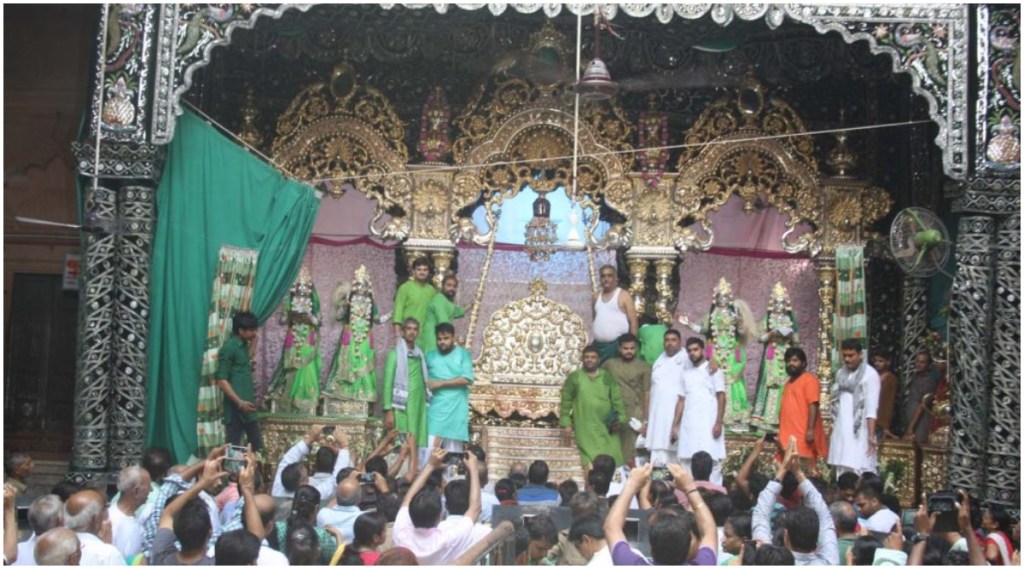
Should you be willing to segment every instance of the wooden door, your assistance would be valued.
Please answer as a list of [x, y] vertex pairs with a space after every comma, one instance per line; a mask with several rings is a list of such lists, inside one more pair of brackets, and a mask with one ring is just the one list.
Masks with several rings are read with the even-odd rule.
[[62, 290], [62, 276], [15, 273], [13, 281], [11, 309], [7, 339], [5, 375], [5, 441], [10, 448], [61, 453], [70, 452], [73, 418], [78, 308], [78, 292]]

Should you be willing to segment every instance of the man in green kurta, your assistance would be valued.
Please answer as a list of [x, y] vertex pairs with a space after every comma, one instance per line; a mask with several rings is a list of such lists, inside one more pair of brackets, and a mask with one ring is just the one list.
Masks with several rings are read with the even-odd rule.
[[427, 353], [428, 385], [433, 395], [427, 413], [427, 420], [429, 439], [428, 444], [432, 447], [439, 446], [451, 452], [462, 452], [464, 443], [469, 441], [469, 387], [474, 379], [471, 354], [465, 348], [455, 345], [455, 330], [451, 323], [441, 323], [436, 328], [436, 339], [437, 349]]
[[454, 303], [458, 284], [458, 280], [456, 276], [450, 273], [444, 277], [440, 294], [435, 294], [428, 303], [426, 318], [418, 343], [426, 353], [439, 348], [436, 343], [435, 328], [441, 323], [451, 323], [456, 319], [461, 318], [465, 315], [465, 311]]
[[382, 405], [387, 430], [396, 429], [401, 433], [411, 434], [415, 439], [417, 448], [426, 449], [428, 435], [426, 410], [429, 396], [425, 382], [427, 376], [425, 356], [415, 342], [419, 334], [419, 323], [412, 317], [404, 319], [401, 329], [402, 341], [388, 353], [385, 364]]
[[619, 433], [626, 418], [626, 413], [619, 384], [608, 371], [599, 368], [600, 356], [598, 349], [591, 345], [583, 350], [582, 361], [583, 367], [572, 372], [567, 378], [561, 390], [560, 425], [568, 436], [573, 436], [585, 465], [592, 464], [594, 457], [603, 454], [613, 457], [617, 465], [624, 464]]
[[[430, 266], [428, 260], [424, 257], [419, 257], [413, 263], [412, 272], [413, 278], [400, 286], [396, 293], [392, 319], [395, 337], [402, 337], [403, 322], [408, 318], [414, 318], [421, 327], [426, 322], [428, 305], [437, 292], [435, 288], [429, 281]], [[424, 352], [435, 349], [435, 345], [424, 344], [421, 337], [417, 342]]]
[[644, 360], [636, 357], [638, 345], [637, 338], [631, 334], [623, 334], [618, 341], [618, 357], [605, 361], [602, 367], [613, 375], [620, 388], [626, 415], [622, 420], [620, 435], [623, 458], [627, 464], [634, 460], [636, 440], [639, 433], [629, 425], [630, 418], [636, 418], [642, 423], [646, 422], [649, 405], [649, 392], [651, 380], [651, 366]]
[[226, 438], [231, 445], [240, 445], [244, 431], [254, 451], [261, 452], [263, 445], [260, 427], [256, 413], [255, 394], [252, 376], [251, 356], [249, 350], [250, 344], [256, 336], [259, 323], [255, 315], [250, 312], [239, 312], [232, 317], [233, 335], [219, 348], [215, 377], [216, 383], [224, 394], [224, 422], [226, 426]]

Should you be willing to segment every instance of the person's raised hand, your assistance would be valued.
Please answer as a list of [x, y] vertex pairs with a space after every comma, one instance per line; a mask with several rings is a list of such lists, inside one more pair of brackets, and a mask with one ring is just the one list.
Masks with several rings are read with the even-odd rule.
[[390, 429], [385, 437], [385, 441], [388, 443], [395, 441], [399, 435], [398, 429]]
[[3, 505], [6, 510], [15, 510], [17, 491], [14, 486], [5, 483], [3, 489], [3, 498], [4, 502]]
[[767, 441], [767, 433], [763, 433], [757, 440], [754, 444], [754, 449], [756, 453], [760, 453]]
[[958, 493], [961, 499], [957, 518], [960, 532], [966, 539], [972, 539], [971, 533], [974, 531], [971, 524], [970, 507], [970, 499], [968, 493], [963, 490], [957, 490]]
[[646, 486], [650, 483], [651, 474], [653, 469], [652, 464], [648, 462], [644, 466], [632, 469], [628, 478], [627, 479], [627, 485], [630, 485], [635, 491]]
[[223, 444], [225, 445], [218, 446], [211, 449], [207, 456], [207, 461], [211, 461], [216, 460], [221, 457], [226, 456], [227, 450], [231, 444]]
[[319, 436], [322, 433], [324, 426], [319, 424], [314, 424], [309, 427], [304, 437], [307, 443], [307, 444], [311, 445]]
[[392, 429], [395, 427], [395, 423], [393, 411], [389, 410], [384, 412], [384, 424], [386, 429]]
[[342, 425], [337, 425], [333, 434], [335, 441], [335, 448], [339, 450], [347, 448], [349, 445], [349, 441], [347, 436], [343, 429]]
[[464, 463], [468, 473], [475, 473], [479, 472], [479, 462], [475, 454], [471, 452], [466, 452], [465, 454]]
[[938, 513], [929, 514], [927, 508], [927, 495], [922, 492], [922, 500], [914, 516], [914, 529], [916, 533], [924, 535], [931, 535]]
[[221, 479], [228, 475], [228, 473], [222, 470], [221, 465], [225, 457], [221, 456], [213, 460], [207, 460], [203, 468], [200, 482], [204, 487], [208, 487], [212, 486]]
[[667, 466], [677, 488], [685, 492], [695, 488], [695, 483], [691, 472], [678, 464], [670, 463]]
[[113, 536], [112, 523], [109, 518], [103, 520], [98, 536], [103, 543], [109, 544], [113, 544]]
[[256, 463], [255, 458], [251, 450], [251, 445], [249, 445], [249, 450], [245, 457], [246, 463], [239, 473], [239, 488], [253, 492], [255, 492], [255, 485]]
[[884, 544], [885, 548], [899, 551], [903, 551], [905, 539], [903, 533], [901, 520], [898, 519], [893, 529], [889, 534]]
[[430, 454], [428, 459], [428, 463], [431, 468], [435, 470], [441, 467], [448, 452], [441, 448], [435, 448]]
[[378, 472], [373, 472], [374, 481], [374, 485], [377, 490], [378, 494], [386, 494], [390, 492], [390, 489], [387, 482], [387, 479]]

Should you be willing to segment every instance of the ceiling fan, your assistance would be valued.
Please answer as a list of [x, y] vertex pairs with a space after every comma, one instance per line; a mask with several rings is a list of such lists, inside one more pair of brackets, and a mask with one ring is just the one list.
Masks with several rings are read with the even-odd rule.
[[103, 234], [118, 234], [123, 233], [118, 226], [117, 220], [95, 218], [90, 216], [89, 223], [83, 225], [51, 221], [47, 220], [23, 216], [15, 216], [15, 220], [22, 223], [75, 230], [88, 233]]

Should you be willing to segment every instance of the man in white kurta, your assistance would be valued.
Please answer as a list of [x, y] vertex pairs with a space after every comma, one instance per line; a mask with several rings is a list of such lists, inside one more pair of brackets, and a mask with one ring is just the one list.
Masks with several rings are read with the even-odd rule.
[[843, 340], [841, 350], [844, 366], [837, 373], [832, 388], [832, 407], [833, 425], [827, 462], [833, 469], [837, 476], [849, 471], [859, 474], [877, 471], [877, 441], [875, 427], [881, 383], [878, 373], [866, 363], [860, 341], [856, 339]]
[[691, 461], [694, 454], [700, 451], [706, 451], [714, 461], [709, 482], [722, 485], [722, 462], [726, 455], [723, 424], [723, 417], [725, 409], [725, 383], [724, 374], [720, 369], [712, 373], [704, 354], [705, 344], [700, 338], [688, 338], [686, 348], [688, 359], [692, 366], [683, 371], [683, 388], [677, 399], [675, 418], [679, 440], [677, 450], [679, 462], [688, 470], [692, 470]]
[[647, 414], [648, 420], [642, 427], [641, 432], [645, 437], [645, 446], [649, 450], [652, 464], [659, 466], [676, 461], [675, 441], [672, 437], [673, 423], [676, 402], [682, 391], [683, 371], [693, 366], [681, 349], [681, 337], [678, 331], [671, 329], [665, 332], [663, 341], [665, 350], [652, 365], [649, 409]]

